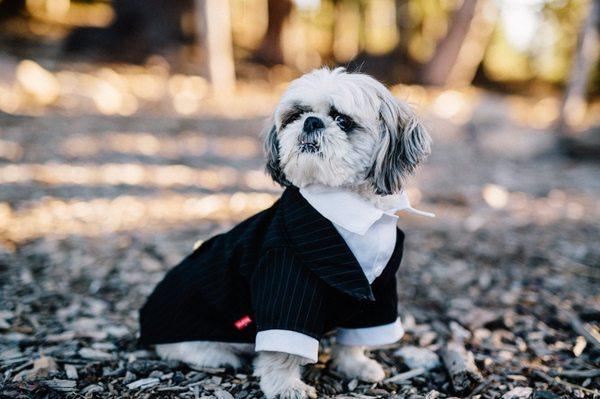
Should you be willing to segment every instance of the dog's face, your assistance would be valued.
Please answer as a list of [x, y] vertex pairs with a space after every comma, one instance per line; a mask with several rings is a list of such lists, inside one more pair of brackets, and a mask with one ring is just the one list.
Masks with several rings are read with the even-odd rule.
[[382, 195], [392, 194], [401, 190], [403, 178], [408, 174], [429, 154], [430, 140], [426, 131], [408, 106], [399, 102], [382, 84], [365, 74], [349, 73], [340, 68], [334, 70], [318, 69], [293, 81], [282, 97], [274, 113], [274, 120], [266, 139], [267, 168], [274, 180], [285, 186], [293, 185], [299, 187], [317, 183], [333, 187], [344, 186], [356, 186], [369, 183], [375, 193]]

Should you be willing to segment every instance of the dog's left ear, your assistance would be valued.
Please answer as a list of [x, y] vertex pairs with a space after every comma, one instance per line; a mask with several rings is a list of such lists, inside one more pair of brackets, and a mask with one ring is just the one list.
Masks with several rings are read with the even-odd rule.
[[267, 131], [264, 143], [264, 150], [267, 160], [266, 169], [274, 181], [285, 187], [287, 186], [291, 186], [291, 183], [286, 179], [280, 163], [280, 156], [279, 143], [276, 126], [274, 125]]
[[380, 118], [380, 144], [370, 174], [375, 192], [380, 195], [388, 195], [401, 191], [403, 180], [406, 176], [413, 173], [415, 169], [430, 153], [431, 139], [425, 128], [409, 106], [401, 104], [386, 88], [385, 92], [379, 93], [381, 99]]

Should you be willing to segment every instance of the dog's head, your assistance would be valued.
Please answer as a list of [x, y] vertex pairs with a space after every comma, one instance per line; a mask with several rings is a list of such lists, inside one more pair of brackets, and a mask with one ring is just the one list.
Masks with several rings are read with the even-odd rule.
[[369, 183], [375, 193], [382, 195], [392, 194], [401, 190], [403, 178], [413, 172], [415, 168], [430, 152], [430, 137], [408, 105], [401, 103], [380, 83], [368, 75], [357, 73], [348, 73], [342, 67], [334, 70], [322, 68], [311, 72], [293, 81], [282, 97], [274, 113], [273, 122], [266, 139], [267, 169], [275, 181], [285, 186], [293, 185], [299, 187], [317, 183], [333, 187], [344, 186], [357, 186]]

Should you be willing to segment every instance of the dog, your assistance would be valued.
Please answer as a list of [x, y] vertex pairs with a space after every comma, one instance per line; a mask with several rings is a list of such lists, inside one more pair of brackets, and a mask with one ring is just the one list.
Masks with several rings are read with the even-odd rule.
[[426, 216], [430, 214], [412, 208], [404, 191], [404, 180], [430, 153], [430, 138], [425, 128], [409, 106], [399, 101], [380, 83], [366, 74], [348, 72], [342, 68], [322, 68], [311, 72], [291, 82], [277, 105], [265, 139], [266, 169], [274, 181], [286, 188], [282, 197], [270, 208], [242, 222], [230, 231], [208, 240], [171, 271], [156, 288], [140, 312], [141, 344], [154, 344], [160, 358], [181, 361], [196, 367], [241, 366], [242, 355], [256, 353], [254, 371], [267, 398], [297, 398], [316, 397], [316, 390], [301, 380], [301, 366], [318, 361], [319, 338], [329, 331], [336, 330], [335, 343], [331, 352], [331, 365], [345, 376], [377, 383], [385, 378], [384, 367], [366, 355], [365, 349], [395, 343], [404, 334], [397, 312], [396, 274], [402, 255], [404, 233], [397, 228], [397, 212], [406, 211]]

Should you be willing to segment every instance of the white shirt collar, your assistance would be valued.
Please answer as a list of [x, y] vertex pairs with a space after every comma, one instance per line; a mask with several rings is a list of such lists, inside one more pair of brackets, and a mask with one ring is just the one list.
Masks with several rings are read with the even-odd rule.
[[397, 194], [384, 197], [379, 207], [360, 196], [358, 193], [340, 188], [315, 184], [301, 188], [300, 192], [313, 208], [330, 221], [355, 234], [364, 235], [374, 223], [384, 215], [388, 215], [397, 218], [394, 212], [406, 211], [423, 216], [434, 217], [434, 214], [414, 209], [410, 204], [408, 197], [404, 191]]

